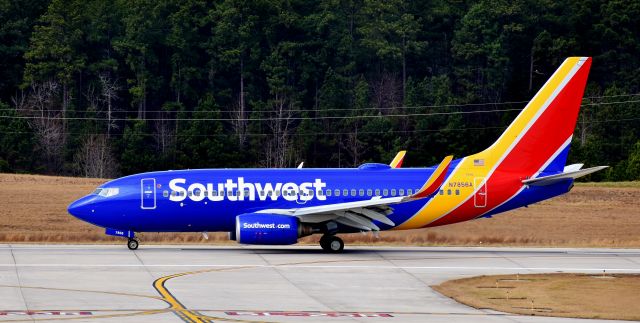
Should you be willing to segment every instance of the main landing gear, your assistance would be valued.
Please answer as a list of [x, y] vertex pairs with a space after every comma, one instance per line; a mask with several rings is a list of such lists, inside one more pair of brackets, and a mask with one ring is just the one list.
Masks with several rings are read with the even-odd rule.
[[330, 235], [326, 234], [321, 237], [320, 241], [320, 245], [324, 251], [332, 253], [339, 253], [343, 251], [344, 247], [344, 242], [338, 237], [334, 235]]
[[134, 238], [130, 238], [128, 241], [127, 246], [130, 250], [134, 250], [138, 249], [139, 244], [138, 240]]

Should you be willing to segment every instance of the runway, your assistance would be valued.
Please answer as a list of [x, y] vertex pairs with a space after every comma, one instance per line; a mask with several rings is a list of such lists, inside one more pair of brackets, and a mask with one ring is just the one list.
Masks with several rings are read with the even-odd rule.
[[556, 322], [581, 320], [515, 315], [467, 307], [437, 293], [429, 287], [450, 279], [488, 274], [555, 272], [640, 273], [640, 249], [447, 248], [358, 247], [348, 246], [344, 253], [336, 255], [322, 253], [319, 247], [280, 247], [156, 246], [144, 245], [133, 253], [123, 245], [0, 245], [0, 322], [69, 321], [75, 322], [209, 322], [222, 321], [245, 322], [425, 322]]

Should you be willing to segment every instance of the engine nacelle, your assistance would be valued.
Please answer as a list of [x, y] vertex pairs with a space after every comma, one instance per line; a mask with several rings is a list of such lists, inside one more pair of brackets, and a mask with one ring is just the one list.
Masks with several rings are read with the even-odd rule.
[[299, 225], [298, 217], [275, 214], [257, 213], [249, 213], [240, 215], [236, 217], [236, 227], [235, 238], [238, 243], [247, 244], [278, 245], [289, 245], [297, 243], [298, 238], [303, 236], [303, 227]]

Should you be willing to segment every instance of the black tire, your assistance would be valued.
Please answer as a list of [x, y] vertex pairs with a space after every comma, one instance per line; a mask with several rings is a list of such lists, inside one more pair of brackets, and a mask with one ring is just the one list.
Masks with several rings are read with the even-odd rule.
[[327, 250], [328, 248], [328, 239], [331, 237], [328, 235], [323, 235], [319, 241], [319, 243], [323, 250]]
[[336, 236], [330, 235], [326, 235], [321, 238], [320, 243], [320, 244], [324, 251], [331, 253], [338, 253], [342, 252], [344, 248], [344, 244], [343, 240]]
[[136, 239], [129, 239], [127, 245], [128, 249], [133, 250], [134, 250], [138, 249], [139, 243]]

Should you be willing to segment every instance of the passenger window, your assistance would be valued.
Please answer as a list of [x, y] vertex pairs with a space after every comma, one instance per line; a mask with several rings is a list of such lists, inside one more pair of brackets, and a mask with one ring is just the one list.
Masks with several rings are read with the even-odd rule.
[[456, 188], [455, 193], [456, 195], [460, 195], [460, 191], [457, 189]]
[[441, 189], [439, 192], [440, 195], [444, 195], [444, 190]]
[[364, 196], [364, 189], [359, 189], [358, 195], [360, 196]]
[[404, 196], [404, 189], [399, 189], [399, 194], [400, 196]]
[[408, 189], [407, 191], [407, 195], [412, 195], [413, 193], [412, 189]]
[[348, 190], [347, 189], [343, 189], [343, 196], [348, 196], [349, 194]]
[[392, 189], [391, 192], [391, 196], [396, 196], [396, 189]]
[[380, 189], [376, 189], [375, 192], [375, 196], [380, 196]]
[[338, 197], [341, 196], [340, 191], [341, 190], [337, 189], [333, 192], [336, 193], [334, 195]]
[[163, 190], [163, 197], [169, 197], [169, 193], [166, 189], [164, 192]]
[[176, 191], [171, 191], [170, 196], [176, 196]]
[[383, 196], [387, 196], [388, 194], [388, 189], [384, 189], [383, 192]]
[[372, 196], [372, 190], [371, 189], [367, 189], [367, 196]]
[[326, 196], [330, 197], [331, 195], [332, 197], [332, 190], [327, 190], [326, 192]]
[[449, 188], [447, 191], [447, 195], [451, 195], [452, 192]]

